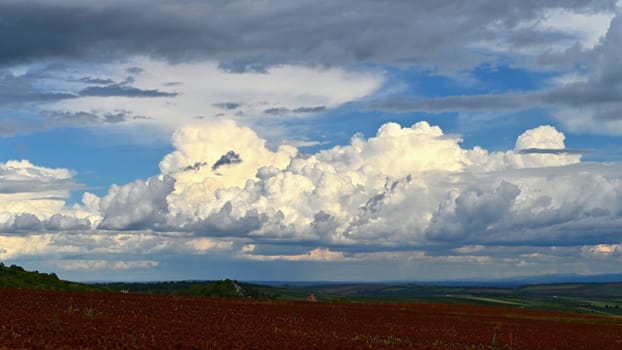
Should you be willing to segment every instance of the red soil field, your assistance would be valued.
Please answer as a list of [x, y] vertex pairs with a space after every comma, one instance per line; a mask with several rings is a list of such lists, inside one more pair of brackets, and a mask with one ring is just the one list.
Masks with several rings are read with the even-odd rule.
[[564, 349], [622, 349], [622, 320], [611, 318], [565, 313], [542, 312], [499, 307], [452, 305], [367, 303], [279, 302], [242, 299], [223, 299], [103, 293], [86, 293], [0, 289], [0, 349], [272, 349]]

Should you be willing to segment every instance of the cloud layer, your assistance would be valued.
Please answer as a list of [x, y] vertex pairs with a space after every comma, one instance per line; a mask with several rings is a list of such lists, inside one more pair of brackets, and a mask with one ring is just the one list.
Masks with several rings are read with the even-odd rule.
[[447, 96], [431, 99], [381, 93], [371, 107], [388, 111], [462, 112], [522, 110], [537, 107], [548, 107], [566, 130], [620, 134], [618, 65], [621, 19], [616, 1], [551, 0], [534, 2], [479, 0], [466, 5], [454, 0], [427, 2], [396, 1], [380, 4], [373, 1], [311, 1], [293, 2], [272, 0], [260, 7], [243, 0], [224, 2], [185, 1], [183, 6], [173, 6], [169, 1], [112, 1], [105, 4], [70, 0], [40, 1], [1, 1], [0, 13], [5, 13], [0, 43], [0, 136], [71, 126], [120, 126], [146, 124], [171, 132], [183, 122], [214, 117], [234, 118], [259, 127], [258, 118], [280, 118], [263, 123], [264, 132], [279, 123], [283, 134], [283, 120], [325, 113], [350, 102], [369, 98], [387, 83], [382, 71], [387, 67], [415, 68], [459, 80], [483, 65], [500, 65], [548, 71], [558, 83], [541, 84], [536, 92]]
[[[578, 42], [591, 46], [602, 29], [602, 18], [591, 19], [592, 15], [615, 10], [615, 1], [550, 0], [536, 2], [511, 1], [500, 4], [496, 1], [480, 0], [467, 4], [453, 0], [426, 2], [396, 1], [380, 4], [374, 1], [305, 1], [295, 2], [273, 0], [260, 5], [241, 0], [223, 2], [215, 1], [185, 1], [183, 6], [176, 6], [167, 1], [137, 1], [129, 2], [111, 1], [104, 4], [92, 2], [57, 0], [53, 1], [3, 1], [0, 5], [0, 13], [4, 14], [0, 51], [0, 63], [12, 63], [54, 58], [65, 59], [107, 59], [138, 55], [148, 55], [176, 62], [205, 58], [224, 62], [233, 70], [255, 70], [275, 64], [307, 63], [348, 64], [353, 62], [397, 64], [405, 62], [427, 65], [474, 66], [486, 56], [475, 52], [474, 48], [512, 52], [532, 52], [553, 38], [562, 46], [559, 50], [565, 50]], [[583, 21], [580, 28], [563, 26], [570, 19]], [[211, 20], [206, 24], [204, 20], [208, 15]]]
[[383, 72], [378, 69], [350, 69], [285, 65], [267, 68], [261, 72], [232, 72], [225, 70], [214, 61], [169, 64], [144, 57], [134, 57], [123, 61], [79, 65], [72, 67], [61, 64], [36, 64], [11, 67], [0, 71], [0, 136], [9, 136], [63, 127], [87, 127], [108, 126], [127, 127], [144, 126], [163, 131], [167, 136], [180, 126], [198, 120], [209, 120], [221, 118], [235, 118], [247, 124], [255, 124], [263, 118], [277, 122], [291, 118], [308, 117], [364, 98], [380, 88], [384, 82]]
[[[86, 192], [82, 204], [68, 207], [61, 204], [37, 210], [26, 200], [20, 208], [3, 205], [3, 240], [13, 245], [1, 255], [7, 258], [27, 254], [35, 247], [46, 253], [54, 245], [56, 252], [115, 252], [127, 260], [129, 253], [138, 248], [140, 261], [154, 260], [152, 255], [172, 251], [199, 254], [228, 251], [239, 259], [267, 261], [331, 261], [354, 262], [372, 259], [410, 259], [417, 256], [427, 259], [436, 255], [490, 262], [490, 252], [501, 248], [522, 247], [523, 252], [534, 247], [564, 246], [580, 248], [583, 255], [598, 256], [614, 254], [620, 241], [622, 199], [621, 167], [616, 164], [581, 163], [581, 154], [563, 152], [565, 135], [548, 125], [528, 130], [518, 136], [514, 150], [490, 152], [478, 147], [463, 149], [459, 136], [445, 135], [439, 127], [421, 121], [407, 128], [394, 123], [384, 124], [373, 138], [364, 139], [356, 134], [348, 144], [301, 157], [293, 146], [283, 145], [274, 151], [266, 147], [266, 142], [253, 131], [230, 120], [217, 123], [199, 124], [178, 129], [173, 138], [174, 151], [162, 159], [160, 175], [119, 186], [113, 185], [102, 198]], [[13, 179], [16, 188], [5, 193], [17, 193], [25, 176], [32, 183], [72, 178], [68, 171], [36, 167], [27, 162], [10, 162], [5, 166], [5, 179]], [[49, 192], [47, 187], [35, 188], [36, 197]], [[549, 150], [545, 152], [521, 152], [527, 150]], [[222, 162], [223, 157], [240, 161]]]

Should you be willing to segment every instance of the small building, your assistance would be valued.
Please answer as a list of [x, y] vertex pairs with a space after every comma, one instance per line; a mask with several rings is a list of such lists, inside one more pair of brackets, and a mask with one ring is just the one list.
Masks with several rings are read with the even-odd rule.
[[318, 301], [314, 293], [310, 293], [307, 298], [306, 300], [310, 302], [316, 302]]

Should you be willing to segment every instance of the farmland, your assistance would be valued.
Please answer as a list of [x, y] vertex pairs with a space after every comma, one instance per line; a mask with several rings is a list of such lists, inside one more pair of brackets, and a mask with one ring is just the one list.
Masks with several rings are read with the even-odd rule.
[[357, 303], [282, 301], [235, 298], [228, 299], [185, 296], [90, 292], [49, 291], [0, 288], [0, 349], [149, 349], [153, 348], [184, 349], [412, 349], [622, 349], [622, 319], [584, 314], [526, 310], [501, 306], [401, 303]]
[[254, 288], [256, 294], [265, 295], [284, 300], [303, 300], [308, 293], [313, 293], [322, 301], [361, 302], [388, 302], [450, 304], [466, 304], [511, 307], [521, 309], [544, 310], [559, 312], [572, 312], [618, 316], [622, 316], [622, 283], [571, 283], [505, 286], [488, 286], [475, 284], [471, 286], [428, 284], [394, 283], [338, 283], [320, 284], [306, 283], [298, 285], [285, 284], [261, 285], [255, 284], [247, 286]]

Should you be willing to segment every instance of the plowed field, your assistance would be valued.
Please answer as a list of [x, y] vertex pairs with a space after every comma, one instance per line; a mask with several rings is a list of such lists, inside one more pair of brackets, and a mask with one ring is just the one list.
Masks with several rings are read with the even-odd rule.
[[542, 312], [496, 307], [418, 304], [361, 304], [294, 302], [279, 302], [123, 294], [59, 292], [0, 289], [0, 349], [394, 349], [622, 349], [622, 320], [610, 318], [573, 314]]

